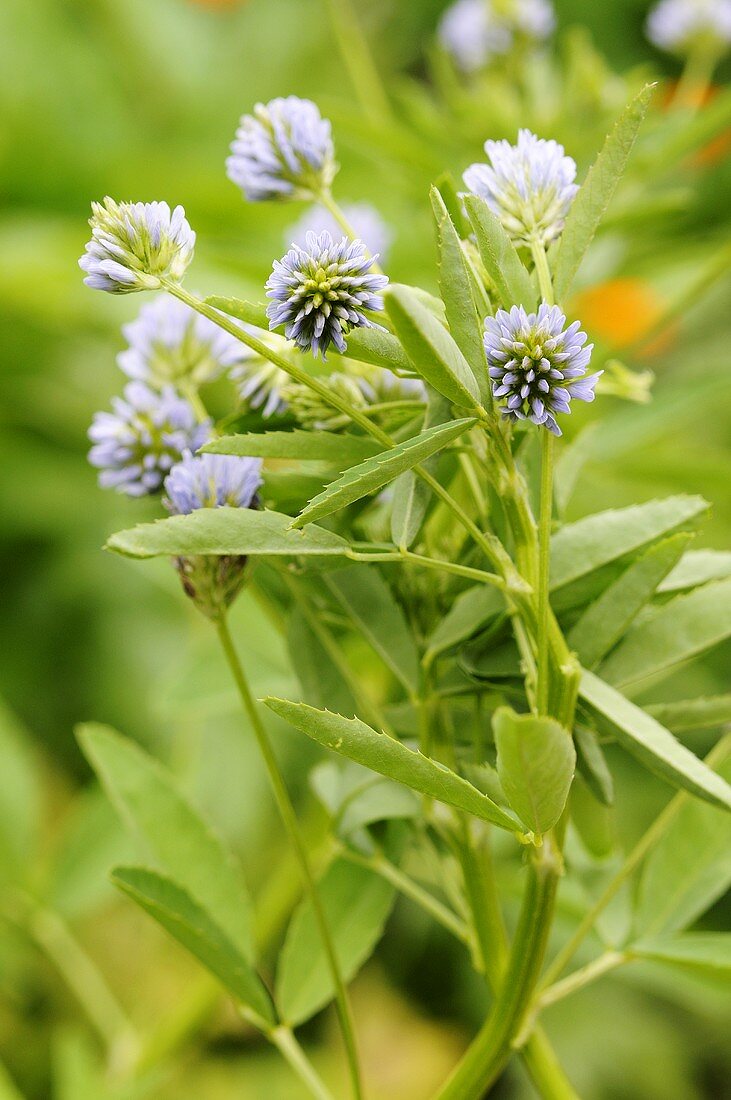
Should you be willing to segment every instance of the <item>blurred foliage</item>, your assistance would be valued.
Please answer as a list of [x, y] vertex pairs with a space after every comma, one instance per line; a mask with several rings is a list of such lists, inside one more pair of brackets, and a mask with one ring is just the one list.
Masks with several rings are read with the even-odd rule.
[[[1, 1063], [27, 1099], [300, 1097], [289, 1071], [218, 1001], [206, 978], [132, 906], [114, 897], [105, 873], [113, 862], [126, 858], [127, 845], [111, 809], [89, 784], [72, 728], [83, 719], [106, 721], [150, 746], [175, 769], [194, 798], [245, 857], [252, 885], [274, 916], [269, 933], [276, 941], [297, 889], [273, 809], [210, 633], [181, 598], [165, 562], [141, 567], [99, 551], [108, 532], [156, 514], [154, 507], [97, 491], [94, 472], [85, 464], [85, 433], [93, 411], [119, 389], [120, 324], [135, 314], [138, 302], [93, 296], [83, 287], [77, 266], [91, 200], [108, 192], [118, 197], [183, 203], [200, 242], [189, 285], [201, 291], [256, 297], [299, 207], [247, 205], [224, 176], [222, 161], [240, 113], [257, 100], [288, 93], [311, 96], [334, 121], [343, 199], [368, 199], [397, 231], [389, 272], [396, 280], [423, 284], [433, 277], [428, 184], [447, 167], [457, 176], [486, 138], [509, 135], [525, 124], [565, 142], [582, 174], [614, 115], [644, 76], [678, 68], [645, 44], [643, 0], [559, 0], [561, 66], [586, 90], [589, 71], [598, 94], [557, 102], [550, 66], [531, 108], [505, 103], [505, 133], [485, 132], [478, 103], [467, 103], [458, 89], [426, 82], [441, 0], [379, 0], [360, 9], [400, 121], [380, 135], [356, 106], [320, 0], [4, 0], [0, 8], [0, 479], [3, 656], [0, 693], [8, 701], [0, 726], [2, 832], [13, 837], [0, 862], [0, 887], [23, 868], [33, 905], [48, 906], [71, 926], [142, 1033], [173, 1048], [176, 1028], [192, 1034], [182, 1056], [162, 1060], [143, 1087], [108, 1091], [93, 1021], [63, 978], [64, 941], [49, 949], [41, 921], [33, 938], [18, 929], [18, 911], [27, 903], [9, 888], [0, 912], [0, 1097], [15, 1097]], [[571, 418], [574, 437], [591, 421], [586, 461], [569, 508], [569, 516], [679, 492], [699, 493], [715, 503], [707, 545], [727, 547], [731, 536], [731, 280], [718, 278], [698, 303], [692, 288], [728, 234], [731, 159], [726, 145], [668, 163], [666, 181], [644, 176], [640, 159], [628, 191], [582, 273], [590, 334], [629, 366], [656, 374], [651, 404], [635, 405], [610, 397]], [[731, 1020], [723, 990], [645, 962], [547, 1014], [547, 1027], [581, 1096], [588, 1100], [694, 1100], [722, 1096], [731, 1070], [727, 1026]], [[355, 986], [355, 1002], [373, 1097], [422, 1097], [452, 1064], [468, 1030], [480, 1020], [483, 994], [458, 950], [408, 902], [398, 904], [377, 958]], [[256, 693], [292, 694], [293, 680], [280, 634], [253, 597], [240, 600], [234, 624], [247, 641]], [[624, 841], [630, 840], [657, 814], [667, 791], [618, 755], [612, 755]], [[727, 690], [730, 647], [675, 676], [675, 698]], [[318, 758], [283, 725], [276, 730], [292, 787], [302, 795], [309, 765]], [[305, 1032], [316, 1063], [332, 1072], [340, 1052], [329, 1013], [319, 1017]], [[528, 1097], [533, 1093], [516, 1067], [494, 1095]], [[720, 901], [704, 919], [704, 927], [728, 928], [729, 904]], [[606, 77], [588, 34], [623, 77]], [[651, 320], [669, 308], [675, 311], [660, 340]], [[693, 749], [706, 749], [703, 733], [690, 735]], [[453, 96], [446, 126], [441, 96]], [[630, 201], [641, 210], [632, 233]], [[651, 202], [665, 183], [665, 206]]]

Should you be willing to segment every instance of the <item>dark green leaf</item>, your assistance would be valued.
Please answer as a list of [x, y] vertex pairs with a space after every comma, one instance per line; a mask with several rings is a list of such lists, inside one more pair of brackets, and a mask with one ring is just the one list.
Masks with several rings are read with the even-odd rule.
[[692, 753], [675, 739], [673, 735], [648, 714], [625, 698], [622, 694], [588, 671], [583, 671], [580, 685], [580, 695], [603, 728], [607, 728], [626, 749], [634, 755], [649, 769], [676, 787], [687, 790], [701, 798], [726, 809], [731, 809], [731, 787]]
[[563, 229], [554, 267], [554, 289], [557, 301], [564, 301], [583, 258], [607, 209], [626, 167], [628, 159], [654, 90], [654, 85], [647, 85], [629, 104], [608, 137], [585, 181], [574, 200]]
[[251, 903], [240, 866], [209, 827], [176, 789], [172, 777], [154, 760], [133, 743], [107, 727], [96, 725], [85, 725], [77, 732], [80, 745], [118, 811], [163, 868], [181, 884], [220, 926], [236, 949], [249, 961], [253, 959]]
[[484, 200], [474, 195], [468, 195], [465, 199], [465, 206], [474, 230], [483, 264], [496, 289], [501, 305], [508, 310], [514, 304], [524, 306], [528, 311], [536, 306], [537, 295], [534, 285], [512, 242], [498, 218], [493, 214]]
[[411, 288], [392, 283], [386, 295], [386, 307], [396, 332], [409, 358], [412, 369], [455, 405], [467, 408], [479, 407], [480, 391], [470, 366], [449, 332], [420, 301]]
[[470, 638], [488, 622], [505, 611], [505, 601], [498, 589], [484, 584], [468, 588], [459, 595], [447, 614], [439, 623], [429, 639], [425, 660], [430, 662], [441, 653]]
[[552, 718], [517, 713], [506, 706], [494, 712], [492, 724], [497, 752], [497, 772], [507, 800], [527, 828], [537, 836], [544, 834], [556, 824], [564, 808], [573, 777], [576, 761], [576, 754], [570, 733]]
[[201, 509], [188, 515], [175, 516], [152, 523], [143, 524], [111, 536], [105, 548], [130, 557], [145, 558], [158, 556], [231, 555], [343, 555], [348, 553], [348, 544], [338, 535], [315, 526], [302, 531], [292, 529], [292, 517], [275, 512], [224, 507], [212, 509]]
[[168, 931], [170, 935], [196, 957], [224, 986], [240, 1003], [250, 1009], [267, 1024], [274, 1024], [275, 1017], [270, 997], [261, 980], [209, 913], [181, 887], [170, 879], [150, 870], [134, 867], [117, 867], [112, 874], [113, 882]]
[[731, 579], [704, 586], [674, 599], [654, 612], [650, 618], [635, 625], [603, 664], [602, 677], [611, 683], [625, 687], [638, 685], [651, 676], [669, 671], [679, 664], [697, 656], [731, 636]]
[[[412, 471], [406, 471], [395, 480], [393, 487], [394, 493], [391, 512], [391, 537], [395, 545], [401, 548], [409, 548], [419, 534], [432, 496], [432, 491], [425, 481]], [[451, 407], [448, 400], [431, 387], [427, 386], [428, 396], [424, 427], [429, 428], [447, 422], [451, 419]], [[425, 461], [424, 468], [433, 474], [439, 461], [437, 455]]]
[[[342, 859], [333, 863], [317, 885], [318, 894], [332, 935], [335, 952], [346, 982], [352, 979], [370, 955], [381, 936], [395, 896], [395, 888], [372, 871]], [[327, 1004], [334, 996], [333, 983], [311, 902], [306, 898], [295, 912], [281, 953], [276, 985], [276, 1002], [283, 1020], [293, 1026], [304, 1022]]]
[[470, 417], [425, 430], [418, 435], [351, 468], [314, 498], [292, 523], [293, 528], [301, 527], [341, 509], [367, 495], [374, 493], [406, 470], [410, 469], [446, 446], [474, 425], [476, 421]]
[[597, 738], [593, 731], [581, 725], [577, 725], [574, 732], [575, 747], [577, 752], [577, 768], [595, 796], [603, 805], [610, 806], [614, 803], [614, 786], [612, 776]]
[[569, 646], [576, 652], [582, 664], [589, 669], [594, 669], [625, 633], [644, 606], [650, 602], [659, 584], [675, 565], [691, 537], [689, 533], [680, 533], [653, 545], [631, 564], [585, 611], [568, 635]]
[[419, 792], [514, 832], [518, 825], [496, 805], [458, 775], [383, 733], [377, 732], [357, 718], [348, 719], [336, 714], [281, 699], [268, 698], [263, 700], [270, 709], [323, 746]]
[[401, 682], [409, 694], [414, 695], [419, 691], [419, 657], [413, 637], [400, 606], [396, 602], [386, 582], [376, 570], [366, 565], [349, 567], [329, 573], [325, 578], [325, 583], [345, 609], [360, 632]]

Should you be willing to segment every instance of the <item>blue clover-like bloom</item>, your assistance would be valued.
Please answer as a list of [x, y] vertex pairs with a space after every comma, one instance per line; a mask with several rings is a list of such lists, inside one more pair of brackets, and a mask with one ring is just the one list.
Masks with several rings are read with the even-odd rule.
[[706, 47], [712, 52], [727, 48], [731, 43], [731, 0], [662, 0], [649, 13], [646, 26], [647, 35], [653, 44], [662, 49], [683, 54], [697, 47]]
[[242, 115], [226, 164], [227, 173], [230, 179], [241, 188], [249, 201], [261, 201], [273, 199], [311, 199], [329, 188], [336, 171], [330, 121], [322, 118], [318, 108], [312, 101], [291, 96], [284, 98], [275, 98], [267, 104], [257, 104], [252, 115]]
[[290, 380], [290, 376], [278, 366], [259, 356], [253, 356], [239, 366], [233, 367], [230, 376], [236, 385], [240, 399], [251, 409], [261, 409], [261, 415], [266, 418], [283, 413], [287, 407], [287, 401], [283, 392]]
[[465, 171], [463, 178], [468, 189], [485, 200], [514, 241], [528, 245], [533, 242], [545, 246], [559, 236], [578, 188], [574, 182], [577, 170], [575, 161], [565, 154], [564, 147], [552, 140], [540, 139], [528, 129], [521, 129], [515, 147], [507, 141], [487, 141], [484, 147], [491, 164], [474, 164]]
[[[376, 209], [368, 203], [353, 203], [343, 205], [343, 212], [358, 238], [362, 239], [370, 252], [379, 256], [384, 262], [394, 234]], [[333, 215], [321, 206], [314, 206], [303, 214], [299, 220], [285, 231], [284, 239], [286, 247], [292, 244], [305, 249], [307, 234], [311, 232], [318, 236], [326, 230], [335, 240], [342, 235], [342, 230]]]
[[180, 282], [193, 256], [196, 237], [187, 220], [182, 205], [172, 211], [166, 202], [140, 203], [116, 202], [107, 196], [102, 203], [92, 203], [92, 217], [88, 220], [93, 232], [78, 265], [87, 273], [84, 281], [90, 288], [115, 293], [126, 293], [161, 288], [161, 277]]
[[161, 486], [165, 476], [186, 451], [195, 451], [206, 442], [210, 432], [210, 423], [199, 423], [190, 404], [168, 385], [158, 392], [139, 381], [132, 381], [125, 386], [123, 398], [113, 398], [112, 411], [95, 413], [88, 435], [93, 444], [89, 454], [90, 463], [100, 470], [99, 483], [102, 488], [110, 488], [133, 497], [155, 493]]
[[488, 0], [457, 0], [445, 12], [439, 24], [438, 35], [441, 44], [463, 71], [469, 73], [481, 69], [493, 58], [507, 54], [514, 44], [517, 35], [538, 41], [547, 38], [555, 27], [555, 17], [550, 0], [514, 0], [511, 5], [492, 3]]
[[253, 354], [245, 345], [179, 300], [168, 295], [161, 295], [143, 306], [137, 318], [121, 328], [129, 346], [117, 356], [118, 366], [130, 377], [140, 380], [156, 388], [188, 382], [198, 386], [216, 378], [226, 369], [240, 363]]
[[387, 276], [369, 271], [376, 257], [370, 256], [361, 240], [351, 241], [345, 236], [336, 242], [326, 230], [318, 236], [312, 233], [307, 234], [305, 248], [293, 246], [280, 261], [275, 261], [272, 274], [267, 282], [267, 296], [274, 300], [266, 307], [271, 330], [285, 324], [285, 335], [303, 350], [311, 349], [315, 356], [321, 353], [324, 359], [331, 342], [342, 354], [346, 349], [345, 335], [354, 327], [378, 327], [365, 316], [364, 310], [375, 311], [384, 309], [383, 299], [379, 293], [388, 283]]
[[193, 455], [188, 451], [171, 470], [164, 482], [165, 497], [163, 502], [171, 514], [188, 514], [199, 509], [220, 507], [247, 508], [254, 504], [257, 492], [262, 483], [261, 471], [262, 461], [257, 458], [209, 454]]
[[558, 414], [569, 413], [571, 398], [589, 402], [593, 400], [596, 383], [602, 371], [588, 376], [586, 372], [594, 345], [586, 345], [586, 334], [580, 330], [580, 322], [576, 321], [566, 328], [566, 319], [559, 307], [541, 303], [537, 313], [527, 314], [523, 307], [513, 306], [510, 311], [499, 310], [495, 316], [486, 318], [484, 342], [494, 399], [500, 403], [503, 416], [513, 421], [528, 420], [545, 427], [555, 435], [562, 435], [556, 420]]

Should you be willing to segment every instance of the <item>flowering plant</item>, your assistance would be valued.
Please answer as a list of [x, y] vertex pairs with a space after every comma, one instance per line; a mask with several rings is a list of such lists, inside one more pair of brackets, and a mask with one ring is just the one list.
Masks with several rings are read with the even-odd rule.
[[[326, 1004], [335, 1001], [355, 1098], [365, 1095], [347, 984], [374, 949], [398, 892], [412, 899], [465, 947], [492, 996], [483, 1026], [436, 1096], [442, 1100], [480, 1100], [514, 1055], [521, 1058], [542, 1097], [576, 1096], [542, 1027], [541, 1012], [604, 974], [642, 958], [689, 963], [725, 950], [702, 933], [683, 933], [684, 919], [643, 923], [635, 910], [628, 928], [597, 935], [609, 904], [637, 871], [690, 797], [716, 820], [731, 809], [731, 788], [718, 770], [729, 754], [723, 739], [704, 763], [673, 734], [724, 705], [708, 698], [641, 706], [637, 691], [717, 643], [731, 598], [714, 556], [688, 549], [708, 507], [701, 498], [680, 496], [564, 521], [571, 465], [555, 459], [556, 440], [577, 402], [592, 403], [606, 375], [622, 377], [572, 312], [571, 288], [627, 167], [654, 90], [647, 86], [629, 100], [580, 185], [572, 150], [520, 127], [515, 140], [486, 141], [487, 163], [464, 168], [464, 187], [445, 175], [430, 190], [440, 293], [390, 280], [371, 239], [358, 237], [331, 192], [337, 169], [331, 128], [314, 103], [291, 96], [258, 106], [240, 122], [227, 171], [249, 202], [313, 200], [331, 220], [304, 230], [262, 284], [262, 302], [193, 295], [182, 283], [196, 240], [180, 206], [107, 200], [92, 207], [92, 239], [81, 262], [90, 288], [116, 293], [163, 291], [126, 330], [120, 366], [132, 379], [111, 413], [98, 413], [90, 431], [101, 486], [134, 496], [159, 494], [168, 516], [112, 535], [107, 548], [128, 558], [172, 558], [186, 593], [215, 628], [297, 860], [304, 896], [288, 927], [273, 986], [251, 935], [255, 911], [240, 867], [150, 756], [104, 727], [87, 726], [80, 737], [86, 756], [152, 851], [155, 867], [120, 866], [113, 881], [221, 982], [248, 1022], [276, 1046], [313, 1097], [335, 1096], [305, 1055], [294, 1032]], [[553, 941], [558, 890], [583, 888], [587, 861], [607, 853], [603, 827], [615, 799], [606, 746], [616, 745], [678, 792], [659, 820]], [[255, 699], [246, 674], [247, 639], [232, 636], [228, 610], [246, 584], [289, 626], [289, 645], [302, 696]], [[315, 859], [283, 778], [271, 738], [285, 723], [328, 751], [311, 778], [331, 830], [326, 855]], [[551, 30], [540, 5], [518, 4], [513, 16], [532, 12], [538, 24], [499, 25], [500, 56], [522, 35], [532, 48]], [[378, 656], [387, 688], [374, 692], [341, 651], [355, 635]], [[205, 402], [205, 385], [228, 373], [244, 406], [215, 419]], [[253, 430], [236, 431], [239, 418], [254, 410]], [[471, 73], [481, 65], [455, 50], [461, 68]], [[517, 918], [506, 879], [522, 893]], [[442, 43], [452, 46], [455, 27], [443, 24]]]

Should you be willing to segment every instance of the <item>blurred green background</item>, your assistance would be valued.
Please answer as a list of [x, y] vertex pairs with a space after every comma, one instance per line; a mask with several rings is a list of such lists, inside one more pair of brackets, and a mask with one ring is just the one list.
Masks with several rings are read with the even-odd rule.
[[[140, 299], [93, 294], [83, 287], [77, 261], [86, 240], [89, 202], [103, 196], [182, 203], [199, 238], [189, 287], [256, 298], [300, 206], [246, 205], [224, 175], [224, 158], [239, 116], [256, 101], [291, 93], [312, 97], [333, 120], [339, 162], [338, 197], [372, 201], [396, 231], [389, 273], [397, 281], [434, 285], [433, 248], [426, 188], [444, 167], [457, 173], [480, 154], [480, 126], [443, 124], [426, 92], [427, 62], [443, 0], [378, 0], [359, 8], [379, 66], [406, 126], [421, 118], [424, 130], [408, 170], [362, 119], [320, 0], [3, 0], [0, 10], [0, 454], [0, 568], [3, 581], [0, 692], [7, 705], [2, 747], [17, 796], [12, 828], [39, 830], [37, 873], [142, 1029], [166, 1021], [187, 996], [211, 1000], [194, 965], [105, 884], [106, 871], [126, 846], [112, 813], [94, 791], [72, 735], [75, 723], [93, 717], [137, 738], [173, 764], [194, 796], [242, 853], [253, 883], [276, 896], [280, 840], [267, 792], [206, 625], [185, 605], [166, 563], [136, 564], [100, 552], [107, 533], [157, 514], [157, 506], [100, 492], [85, 459], [87, 424], [122, 386], [114, 358], [123, 345], [118, 328], [137, 313]], [[639, 278], [653, 301], [683, 301], [682, 314], [652, 362], [626, 360], [656, 373], [653, 404], [639, 406], [608, 397], [576, 421], [597, 420], [589, 458], [570, 508], [573, 515], [678, 492], [701, 493], [715, 504], [702, 544], [725, 549], [731, 540], [730, 446], [731, 440], [731, 279], [718, 279], [700, 303], [683, 294], [714, 249], [728, 239], [731, 160], [723, 152], [701, 163], [687, 159], [670, 166], [670, 184], [687, 192], [682, 205], [644, 234], [606, 232], [586, 282], [628, 275]], [[593, 1100], [714, 1100], [729, 1092], [728, 997], [706, 982], [637, 967], [554, 1009], [546, 1023], [581, 1095]], [[445, 1074], [480, 1015], [483, 995], [461, 955], [407, 906], [397, 908], [386, 939], [354, 989], [373, 1097], [418, 1100]], [[92, 1084], [96, 1042], [67, 987], [39, 950], [0, 916], [0, 1057], [27, 1098], [102, 1099]], [[300, 1098], [299, 1088], [224, 1006], [203, 1015], [194, 1036], [146, 1094], [161, 1098]], [[582, 23], [616, 70], [677, 75], [678, 67], [649, 48], [641, 30], [648, 5], [638, 0], [556, 0], [561, 30]], [[251, 596], [236, 609], [237, 630], [250, 653], [256, 688], [284, 694], [293, 689], [284, 646]], [[654, 816], [667, 792], [626, 766], [619, 791], [627, 836]], [[598, 117], [565, 117], [553, 133], [586, 168], [606, 126]], [[674, 695], [728, 690], [729, 647], [671, 685]], [[332, 1020], [325, 1013], [306, 1035], [322, 1065], [339, 1056]], [[310, 749], [285, 734], [280, 740], [294, 789], [304, 789]], [[531, 1097], [528, 1081], [516, 1069], [495, 1089], [494, 1096]], [[623, 307], [599, 304], [600, 338]], [[720, 902], [707, 919], [707, 927], [728, 927], [729, 908]], [[609, 120], [626, 98], [620, 81], [606, 99]]]

